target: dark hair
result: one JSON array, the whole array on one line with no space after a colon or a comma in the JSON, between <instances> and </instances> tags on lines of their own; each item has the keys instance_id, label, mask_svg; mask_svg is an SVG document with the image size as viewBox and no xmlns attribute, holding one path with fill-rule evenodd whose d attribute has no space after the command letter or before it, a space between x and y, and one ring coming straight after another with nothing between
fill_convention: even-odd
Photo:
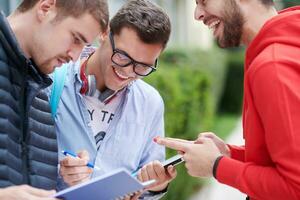
<instances>
[{"instance_id":1,"label":"dark hair","mask_svg":"<svg viewBox=\"0 0 300 200\"><path fill-rule=\"evenodd\" d=\"M55 5L58 10L58 15L56 16L56 20L60 20L68 16L76 17L80 17L82 15L87 13L91 14L96 21L98 21L101 27L102 31L106 30L108 25L109 18L109 14L107 0L56 0L56 4ZM20 12L25 12L31 9L37 4L39 0L23 0L20 5L17 9Z\"/></svg>"},{"instance_id":2,"label":"dark hair","mask_svg":"<svg viewBox=\"0 0 300 200\"><path fill-rule=\"evenodd\" d=\"M144 42L148 44L161 44L164 49L170 37L171 27L170 20L168 16L160 7L153 3L148 0L130 0L124 5L110 21L110 29L113 34L119 34L124 27L132 29L136 32L139 38Z\"/></svg>"},{"instance_id":3,"label":"dark hair","mask_svg":"<svg viewBox=\"0 0 300 200\"><path fill-rule=\"evenodd\" d=\"M273 6L274 5L274 1L272 0L260 0L261 3L267 6Z\"/></svg>"}]
</instances>

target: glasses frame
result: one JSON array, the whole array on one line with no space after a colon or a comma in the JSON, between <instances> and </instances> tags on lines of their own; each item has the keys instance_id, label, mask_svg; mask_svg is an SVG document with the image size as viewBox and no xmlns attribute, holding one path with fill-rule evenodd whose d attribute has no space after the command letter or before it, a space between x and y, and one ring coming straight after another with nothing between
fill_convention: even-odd
<instances>
[{"instance_id":1,"label":"glasses frame","mask_svg":"<svg viewBox=\"0 0 300 200\"><path fill-rule=\"evenodd\" d=\"M123 67L127 67L131 65L133 66L133 71L139 76L144 76L142 77L148 76L152 73L156 71L157 69L158 63L158 59L156 59L154 64L153 66L151 65L140 62L139 62L135 60L127 53L126 52L115 47L115 41L114 43L113 33L111 32L110 31L109 36L110 42L112 47L112 51L113 51L111 58L112 63L116 65L116 66ZM115 62L113 58L117 53L127 57L130 62L126 64L122 65L119 65L121 64ZM144 67L148 67L152 70L147 74L140 74L137 72L136 71L136 65L139 64L146 66Z\"/></svg>"}]
</instances>

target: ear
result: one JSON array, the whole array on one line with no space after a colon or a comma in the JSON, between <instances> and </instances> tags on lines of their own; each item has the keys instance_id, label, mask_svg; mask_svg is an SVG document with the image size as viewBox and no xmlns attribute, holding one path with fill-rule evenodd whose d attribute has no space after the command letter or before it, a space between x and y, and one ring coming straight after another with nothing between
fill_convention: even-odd
<instances>
[{"instance_id":1,"label":"ear","mask_svg":"<svg viewBox=\"0 0 300 200\"><path fill-rule=\"evenodd\" d=\"M47 15L48 17L48 15L50 11L55 9L56 5L56 0L39 0L37 4L37 16L39 21L42 21Z\"/></svg>"},{"instance_id":2,"label":"ear","mask_svg":"<svg viewBox=\"0 0 300 200\"><path fill-rule=\"evenodd\" d=\"M99 34L99 43L102 43L108 36L110 31L109 27L107 30Z\"/></svg>"},{"instance_id":3,"label":"ear","mask_svg":"<svg viewBox=\"0 0 300 200\"><path fill-rule=\"evenodd\" d=\"M104 32L99 35L99 41L102 42L108 37L108 32L106 31Z\"/></svg>"}]
</instances>

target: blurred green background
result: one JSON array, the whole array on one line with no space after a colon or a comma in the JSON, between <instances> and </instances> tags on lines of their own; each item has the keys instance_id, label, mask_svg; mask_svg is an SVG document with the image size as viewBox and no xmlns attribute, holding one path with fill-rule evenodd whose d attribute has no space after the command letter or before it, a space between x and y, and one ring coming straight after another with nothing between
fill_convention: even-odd
<instances>
[{"instance_id":1,"label":"blurred green background","mask_svg":"<svg viewBox=\"0 0 300 200\"><path fill-rule=\"evenodd\" d=\"M210 50L192 49L183 49L179 48L167 50L160 58L159 69L151 76L144 79L159 90L165 102L165 113L166 135L170 137L174 137L194 140L200 132L207 131L212 131L219 135L221 138L225 138L235 126L240 115L243 83L243 50L239 49L230 51L219 50L217 47ZM177 178L170 184L169 191L165 197L165 199L179 200L186 199L202 187L205 181L188 176L183 165L177 167L178 171ZM168 157L177 153L176 152L167 150Z\"/></svg>"}]
</instances>

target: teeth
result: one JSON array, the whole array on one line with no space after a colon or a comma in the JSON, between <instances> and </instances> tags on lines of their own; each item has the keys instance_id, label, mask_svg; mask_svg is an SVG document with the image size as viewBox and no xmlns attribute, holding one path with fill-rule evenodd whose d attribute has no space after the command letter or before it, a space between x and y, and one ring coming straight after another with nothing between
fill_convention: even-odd
<instances>
[{"instance_id":1,"label":"teeth","mask_svg":"<svg viewBox=\"0 0 300 200\"><path fill-rule=\"evenodd\" d=\"M119 77L123 79L128 79L130 77L127 77L121 74L115 69L114 70Z\"/></svg>"},{"instance_id":2,"label":"teeth","mask_svg":"<svg viewBox=\"0 0 300 200\"><path fill-rule=\"evenodd\" d=\"M220 20L218 20L213 22L207 27L210 29L215 29L216 28L216 24L217 26L220 22Z\"/></svg>"}]
</instances>

